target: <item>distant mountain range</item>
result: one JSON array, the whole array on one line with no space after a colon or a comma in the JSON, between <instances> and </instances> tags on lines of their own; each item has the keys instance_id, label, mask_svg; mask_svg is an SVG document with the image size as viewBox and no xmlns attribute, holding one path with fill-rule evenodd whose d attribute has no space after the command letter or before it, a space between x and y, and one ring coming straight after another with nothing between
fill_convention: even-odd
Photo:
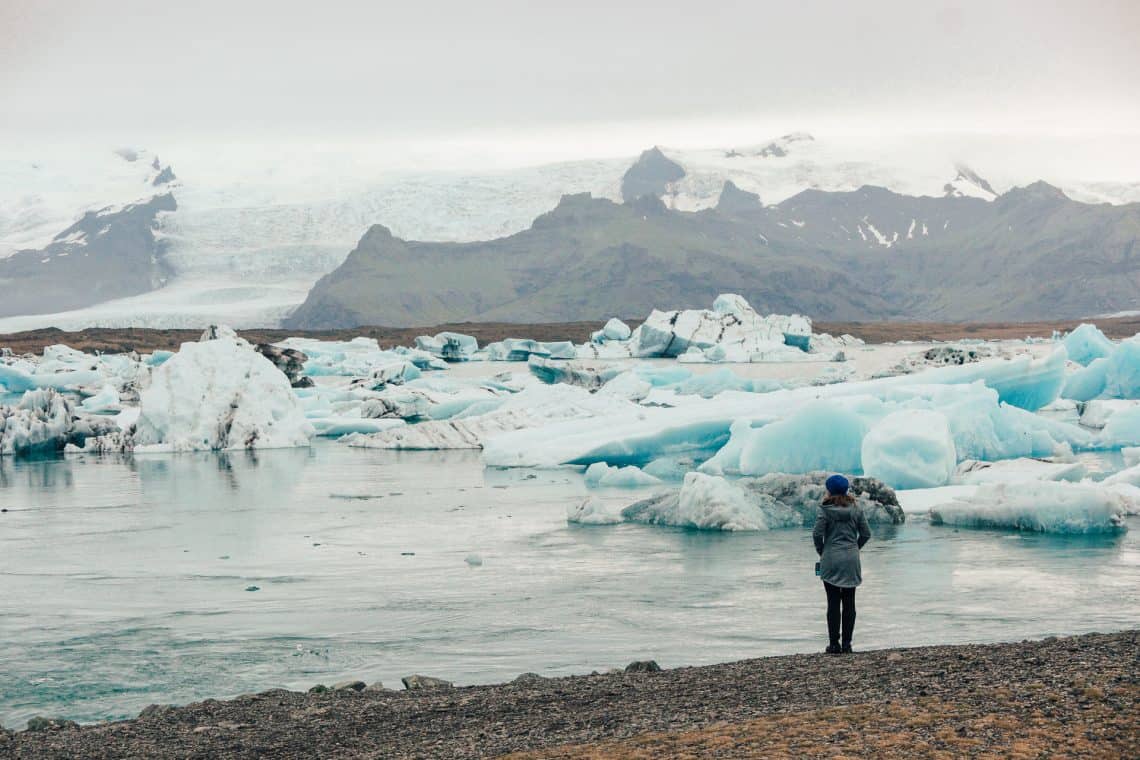
<instances>
[{"instance_id":1,"label":"distant mountain range","mask_svg":"<svg viewBox=\"0 0 1140 760\"><path fill-rule=\"evenodd\" d=\"M698 150L651 148L635 159L585 160L495 171L372 174L359 157L298 154L262 159L202 152L177 156L177 170L141 148L53 157L48 162L0 159L0 332L41 327L125 326L194 327L217 320L243 327L381 322L394 326L457 319L597 319L607 314L637 315L657 306L703 306L720 290L743 290L759 307L841 319L923 318L954 319L1064 317L1140 309L1132 258L1140 182L1089 182L1058 170L1056 145L1035 149L1055 181L1015 188L1029 179L1002 159L1004 143L987 142L976 150L915 139L850 142L798 132L751 146ZM1067 163L1090 176L1113 176L1113 170L1090 159ZM1019 143L1016 164L1032 164Z\"/></svg>"},{"instance_id":2,"label":"distant mountain range","mask_svg":"<svg viewBox=\"0 0 1140 760\"><path fill-rule=\"evenodd\" d=\"M739 292L761 311L802 313L827 320L1025 320L1074 317L1123 310L1135 304L1140 287L1140 205L1080 204L1044 181L1008 191L991 201L950 192L942 197L914 197L871 186L848 192L807 190L773 206L762 206L758 197L726 181L716 207L698 212L671 211L662 200L678 177L659 151L650 151L625 176L624 187L646 192L622 204L584 194L565 196L554 210L537 218L529 229L501 239L463 244L403 241L379 224L371 228L341 266L318 281L303 304L284 323L292 328L326 328L376 324L396 326L461 321L571 321L613 315L641 315L656 307L699 307L723 291ZM985 182L976 176L964 179L980 187Z\"/></svg>"}]
</instances>

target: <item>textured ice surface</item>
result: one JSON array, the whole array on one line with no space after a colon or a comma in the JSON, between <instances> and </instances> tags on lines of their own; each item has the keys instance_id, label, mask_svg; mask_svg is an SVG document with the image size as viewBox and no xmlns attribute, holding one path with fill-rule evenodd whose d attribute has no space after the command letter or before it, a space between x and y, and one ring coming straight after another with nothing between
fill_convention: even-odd
<instances>
[{"instance_id":1,"label":"textured ice surface","mask_svg":"<svg viewBox=\"0 0 1140 760\"><path fill-rule=\"evenodd\" d=\"M17 405L11 406L0 406L0 455L24 454L44 450L63 450L73 425L72 419L73 413L71 405L62 395L50 389L27 391Z\"/></svg>"},{"instance_id":2,"label":"textured ice surface","mask_svg":"<svg viewBox=\"0 0 1140 760\"><path fill-rule=\"evenodd\" d=\"M918 409L891 413L871 427L862 442L862 466L866 475L880 479L896 488L908 489L937 487L947 484L957 464L957 452L947 419L938 411Z\"/></svg>"},{"instance_id":3,"label":"textured ice surface","mask_svg":"<svg viewBox=\"0 0 1140 760\"><path fill-rule=\"evenodd\" d=\"M1073 373L1067 378L1062 393L1063 397L1079 401L1087 401L1095 398L1116 399L1140 399L1140 335L1116 344L1108 356L1093 360L1088 366Z\"/></svg>"},{"instance_id":4,"label":"textured ice surface","mask_svg":"<svg viewBox=\"0 0 1140 760\"><path fill-rule=\"evenodd\" d=\"M1110 488L1092 485L1057 482L1025 482L1013 484L988 484L980 486L974 493L931 508L932 523L965 527L1010 529L1040 532L1071 534L1118 532L1126 529L1123 522L1124 514L1135 506L1128 497Z\"/></svg>"},{"instance_id":5,"label":"textured ice surface","mask_svg":"<svg viewBox=\"0 0 1140 760\"><path fill-rule=\"evenodd\" d=\"M544 383L573 385L590 390L596 390L622 372L622 366L595 366L583 363L549 359L541 356L533 355L528 361L528 370Z\"/></svg>"},{"instance_id":6,"label":"textured ice surface","mask_svg":"<svg viewBox=\"0 0 1140 760\"><path fill-rule=\"evenodd\" d=\"M140 413L133 437L136 452L157 452L271 448L307 446L313 430L285 375L244 340L222 332L221 337L194 343L184 343L176 355L154 370L150 386L141 394Z\"/></svg>"},{"instance_id":7,"label":"textured ice surface","mask_svg":"<svg viewBox=\"0 0 1140 760\"><path fill-rule=\"evenodd\" d=\"M732 436L745 438L734 472L746 475L763 475L769 473L804 473L826 469L842 472L861 471L860 444L869 429L866 419L840 403L831 400L810 403L782 418L755 429L747 419L733 423Z\"/></svg>"},{"instance_id":8,"label":"textured ice surface","mask_svg":"<svg viewBox=\"0 0 1140 760\"><path fill-rule=\"evenodd\" d=\"M1070 360L1086 366L1096 359L1109 356L1115 348L1115 344L1104 335L1095 325L1086 323L1081 325L1064 337L1062 343Z\"/></svg>"},{"instance_id":9,"label":"textured ice surface","mask_svg":"<svg viewBox=\"0 0 1140 760\"><path fill-rule=\"evenodd\" d=\"M605 487L632 488L656 485L662 482L659 478L646 473L636 466L613 467L600 462L589 465L584 474L585 483L589 487Z\"/></svg>"},{"instance_id":10,"label":"textured ice surface","mask_svg":"<svg viewBox=\"0 0 1140 760\"><path fill-rule=\"evenodd\" d=\"M661 493L635 503L622 510L621 515L625 521L690 528L737 531L742 530L764 530L811 525L815 521L819 506L826 493L824 482L830 473L824 472L796 475L776 473L759 478L728 479L696 472L686 474L680 491ZM856 477L851 491L871 523L902 523L905 518L893 491L880 482Z\"/></svg>"},{"instance_id":11,"label":"textured ice surface","mask_svg":"<svg viewBox=\"0 0 1140 760\"><path fill-rule=\"evenodd\" d=\"M369 448L402 449L453 449L485 447L494 437L507 432L546 427L567 420L578 420L627 413L637 405L617 397L591 393L575 386L558 384L553 386L537 385L528 387L516 394L502 398L494 409L481 414L465 415L444 420L434 420L389 430L373 435L354 435L343 440L350 445Z\"/></svg>"},{"instance_id":12,"label":"textured ice surface","mask_svg":"<svg viewBox=\"0 0 1140 760\"><path fill-rule=\"evenodd\" d=\"M594 497L590 497L579 503L572 503L567 509L567 522L585 525L608 525L617 524L623 521L621 515L616 511L608 507L606 503Z\"/></svg>"},{"instance_id":13,"label":"textured ice surface","mask_svg":"<svg viewBox=\"0 0 1140 760\"><path fill-rule=\"evenodd\" d=\"M473 336L452 332L442 332L434 336L420 336L415 339L415 348L447 361L466 361L472 359L479 349L477 340Z\"/></svg>"},{"instance_id":14,"label":"textured ice surface","mask_svg":"<svg viewBox=\"0 0 1140 760\"><path fill-rule=\"evenodd\" d=\"M635 331L632 339L635 343L634 354L643 357L677 357L692 349L703 351L708 359L713 361L788 360L802 359L810 346L811 322L806 317L777 315L761 316L739 295L725 294L717 297L712 310L653 311L642 325ZM718 351L711 356L707 352L715 347Z\"/></svg>"},{"instance_id":15,"label":"textured ice surface","mask_svg":"<svg viewBox=\"0 0 1140 760\"><path fill-rule=\"evenodd\" d=\"M1030 458L1018 458L991 462L972 460L966 460L960 463L953 474L952 483L964 485L975 485L985 483L1003 483L1048 480L1080 481L1086 474L1086 468L1081 462L1055 462Z\"/></svg>"},{"instance_id":16,"label":"textured ice surface","mask_svg":"<svg viewBox=\"0 0 1140 760\"><path fill-rule=\"evenodd\" d=\"M541 342L529 339L508 338L502 341L489 344L480 352L476 354L476 358L484 358L491 361L526 361L532 356L557 359L572 359L577 358L578 354L577 348L570 341L556 342Z\"/></svg>"},{"instance_id":17,"label":"textured ice surface","mask_svg":"<svg viewBox=\"0 0 1140 760\"><path fill-rule=\"evenodd\" d=\"M119 393L112 384L103 386L96 394L85 399L80 405L81 411L94 414L109 414L118 413L122 408Z\"/></svg>"},{"instance_id":18,"label":"textured ice surface","mask_svg":"<svg viewBox=\"0 0 1140 760\"><path fill-rule=\"evenodd\" d=\"M1053 401L1061 385L1065 363L1063 350L1039 361L1026 357L930 370L913 375L754 394L725 391L710 400L694 399L673 409L645 408L609 417L605 426L570 422L554 426L540 435L530 431L500 436L483 449L486 463L493 466L549 466L604 461L611 465L644 464L659 457L682 454L716 458L703 470L711 474L740 473L740 455L751 436L765 425L793 414L808 403L829 398L871 422L901 409L933 409L947 415L959 458L990 459L1052 455L1060 443L1078 449L1092 445L1091 435L1078 427L1036 415L998 400L1004 396L1033 408ZM862 440L852 440L850 449L859 451Z\"/></svg>"},{"instance_id":19,"label":"textured ice surface","mask_svg":"<svg viewBox=\"0 0 1140 760\"><path fill-rule=\"evenodd\" d=\"M1101 432L1100 439L1100 446L1104 448L1119 448L1127 446L1140 446L1140 406L1133 407L1114 413L1108 420Z\"/></svg>"},{"instance_id":20,"label":"textured ice surface","mask_svg":"<svg viewBox=\"0 0 1140 760\"><path fill-rule=\"evenodd\" d=\"M1111 417L1117 412L1129 409L1140 405L1140 401L1128 399L1095 399L1084 403L1079 419L1080 424L1086 427L1099 430L1104 428Z\"/></svg>"}]
</instances>

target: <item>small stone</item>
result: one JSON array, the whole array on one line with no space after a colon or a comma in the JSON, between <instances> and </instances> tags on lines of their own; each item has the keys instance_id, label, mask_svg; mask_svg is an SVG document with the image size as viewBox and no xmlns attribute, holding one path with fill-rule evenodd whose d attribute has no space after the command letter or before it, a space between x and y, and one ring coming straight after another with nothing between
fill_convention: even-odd
<instances>
[{"instance_id":1,"label":"small stone","mask_svg":"<svg viewBox=\"0 0 1140 760\"><path fill-rule=\"evenodd\" d=\"M479 566L483 566L483 560L481 556L477 554L469 554L465 559L466 564L473 567Z\"/></svg>"},{"instance_id":2,"label":"small stone","mask_svg":"<svg viewBox=\"0 0 1140 760\"><path fill-rule=\"evenodd\" d=\"M139 713L139 719L158 718L165 717L175 710L175 706L166 704L150 704Z\"/></svg>"},{"instance_id":3,"label":"small stone","mask_svg":"<svg viewBox=\"0 0 1140 760\"><path fill-rule=\"evenodd\" d=\"M393 690L386 688L380 680L374 683L369 685L365 688L365 692L382 692L391 691Z\"/></svg>"},{"instance_id":4,"label":"small stone","mask_svg":"<svg viewBox=\"0 0 1140 760\"><path fill-rule=\"evenodd\" d=\"M625 673L642 673L659 672L663 669L653 660L635 661L626 666Z\"/></svg>"},{"instance_id":5,"label":"small stone","mask_svg":"<svg viewBox=\"0 0 1140 760\"><path fill-rule=\"evenodd\" d=\"M446 688L452 688L453 684L447 680L415 674L401 679L406 689L410 690L417 689Z\"/></svg>"},{"instance_id":6,"label":"small stone","mask_svg":"<svg viewBox=\"0 0 1140 760\"><path fill-rule=\"evenodd\" d=\"M250 592L260 591L260 587L253 585L252 585L245 588L245 591Z\"/></svg>"},{"instance_id":7,"label":"small stone","mask_svg":"<svg viewBox=\"0 0 1140 760\"><path fill-rule=\"evenodd\" d=\"M332 691L363 691L366 687L365 682L357 680L349 680L337 683L332 686Z\"/></svg>"},{"instance_id":8,"label":"small stone","mask_svg":"<svg viewBox=\"0 0 1140 760\"><path fill-rule=\"evenodd\" d=\"M415 552L401 552L401 556L415 556Z\"/></svg>"},{"instance_id":9,"label":"small stone","mask_svg":"<svg viewBox=\"0 0 1140 760\"><path fill-rule=\"evenodd\" d=\"M307 693L314 694L321 694L325 693L329 691L328 687L322 684L317 684L309 689Z\"/></svg>"},{"instance_id":10,"label":"small stone","mask_svg":"<svg viewBox=\"0 0 1140 760\"><path fill-rule=\"evenodd\" d=\"M903 657L900 653L892 652L887 656L886 661L892 663L902 661Z\"/></svg>"}]
</instances>

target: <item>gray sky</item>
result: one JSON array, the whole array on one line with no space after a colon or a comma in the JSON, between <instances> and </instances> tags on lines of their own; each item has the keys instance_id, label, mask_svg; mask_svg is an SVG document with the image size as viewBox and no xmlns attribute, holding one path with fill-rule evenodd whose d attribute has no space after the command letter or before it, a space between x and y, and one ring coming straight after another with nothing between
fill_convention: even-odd
<instances>
[{"instance_id":1,"label":"gray sky","mask_svg":"<svg viewBox=\"0 0 1140 760\"><path fill-rule=\"evenodd\" d=\"M102 135L154 140L178 135L210 140L238 136L413 136L520 131L531 136L575 124L668 127L680 136L683 125L780 124L811 129L927 129L1140 131L1140 43L1140 2L1133 0L934 2L895 0L770 2L577 0L555 4L512 0L312 0L156 2L152 0L1 0L0 5L0 94L6 131L66 138Z\"/></svg>"}]
</instances>

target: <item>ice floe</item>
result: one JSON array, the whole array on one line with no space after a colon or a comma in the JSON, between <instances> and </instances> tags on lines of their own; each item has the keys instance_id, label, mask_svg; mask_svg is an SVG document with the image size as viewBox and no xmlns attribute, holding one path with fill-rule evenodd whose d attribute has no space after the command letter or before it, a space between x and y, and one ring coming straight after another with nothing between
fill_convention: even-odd
<instances>
[{"instance_id":1,"label":"ice floe","mask_svg":"<svg viewBox=\"0 0 1140 760\"><path fill-rule=\"evenodd\" d=\"M1112 533L1126 530L1124 515L1136 507L1130 496L1113 489L1094 485L1044 481L1011 484L1001 483L980 485L972 494L959 496L946 503L931 507L930 513L932 524L977 528L991 528L1066 534Z\"/></svg>"}]
</instances>

